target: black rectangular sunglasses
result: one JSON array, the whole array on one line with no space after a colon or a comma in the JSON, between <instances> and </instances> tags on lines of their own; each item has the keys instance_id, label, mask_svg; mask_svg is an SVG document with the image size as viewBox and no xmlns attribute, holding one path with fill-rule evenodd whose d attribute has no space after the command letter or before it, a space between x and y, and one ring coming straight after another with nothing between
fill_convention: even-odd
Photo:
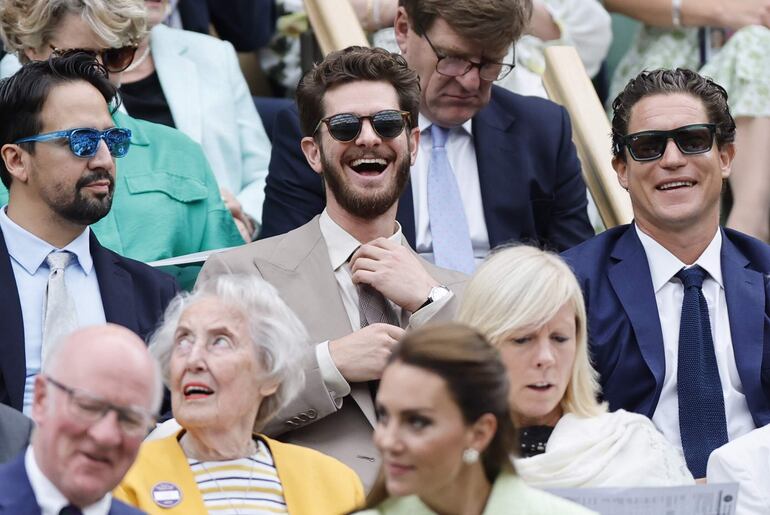
<instances>
[{"instance_id":1,"label":"black rectangular sunglasses","mask_svg":"<svg viewBox=\"0 0 770 515\"><path fill-rule=\"evenodd\" d=\"M659 159L664 153L668 140L673 139L679 150L684 154L698 154L707 152L712 149L716 128L715 124L709 123L705 124L693 124L666 131L660 130L643 131L627 135L621 141L627 147L632 158L637 161L649 161Z\"/></svg>"},{"instance_id":2,"label":"black rectangular sunglasses","mask_svg":"<svg viewBox=\"0 0 770 515\"><path fill-rule=\"evenodd\" d=\"M351 113L340 113L321 119L316 126L313 135L318 131L322 124L326 124L330 135L336 140L343 142L349 142L357 138L360 133L363 124L363 120L368 119L376 133L383 139L392 139L398 136L410 122L411 118L409 111L391 110L384 110L368 116L361 116Z\"/></svg>"}]
</instances>

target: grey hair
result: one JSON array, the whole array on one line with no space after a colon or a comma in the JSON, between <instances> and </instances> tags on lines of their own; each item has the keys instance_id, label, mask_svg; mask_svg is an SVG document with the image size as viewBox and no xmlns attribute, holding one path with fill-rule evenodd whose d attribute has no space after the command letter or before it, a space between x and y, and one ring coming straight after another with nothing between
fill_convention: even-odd
<instances>
[{"instance_id":1,"label":"grey hair","mask_svg":"<svg viewBox=\"0 0 770 515\"><path fill-rule=\"evenodd\" d=\"M302 367L303 359L308 351L308 335L303 325L296 315L280 297L278 291L271 285L256 275L236 274L227 274L213 277L198 283L193 293L183 292L173 299L167 308L161 325L151 337L149 351L160 363L164 381L169 385L169 365L175 342L175 333L182 313L190 306L207 297L215 297L228 306L241 312L247 321L254 350L267 372L266 380L278 382L279 386L275 393L263 399L258 411L254 425L255 430L260 430L278 411L289 403L304 387L305 375Z\"/></svg>"}]
</instances>

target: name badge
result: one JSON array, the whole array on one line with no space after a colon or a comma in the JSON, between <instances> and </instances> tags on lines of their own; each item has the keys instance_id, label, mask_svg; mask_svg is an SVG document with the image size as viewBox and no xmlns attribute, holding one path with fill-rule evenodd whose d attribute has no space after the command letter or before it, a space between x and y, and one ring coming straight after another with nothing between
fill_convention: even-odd
<instances>
[{"instance_id":1,"label":"name badge","mask_svg":"<svg viewBox=\"0 0 770 515\"><path fill-rule=\"evenodd\" d=\"M175 484L168 482L159 482L152 489L152 497L154 501L159 507L167 509L171 508L179 504L183 498L180 489Z\"/></svg>"}]
</instances>

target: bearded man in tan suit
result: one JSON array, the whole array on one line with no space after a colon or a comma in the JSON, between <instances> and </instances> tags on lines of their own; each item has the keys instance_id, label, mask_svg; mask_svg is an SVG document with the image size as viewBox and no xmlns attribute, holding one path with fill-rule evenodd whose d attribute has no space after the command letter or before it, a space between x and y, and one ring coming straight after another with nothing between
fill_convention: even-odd
<instances>
[{"instance_id":1,"label":"bearded man in tan suit","mask_svg":"<svg viewBox=\"0 0 770 515\"><path fill-rule=\"evenodd\" d=\"M400 56L378 49L352 47L329 55L303 78L296 93L304 138L300 144L310 167L324 178L327 204L322 214L293 231L214 256L204 266L200 280L222 273L257 273L278 288L282 297L304 322L311 337L306 366L307 383L303 393L266 428L266 432L293 443L309 446L340 459L358 472L367 487L372 484L381 461L370 439L376 419L372 395L392 349L407 327L452 318L466 276L439 268L422 259L409 247L395 218L398 200L407 183L418 148L419 130L416 126L420 93L418 77Z\"/></svg>"}]
</instances>

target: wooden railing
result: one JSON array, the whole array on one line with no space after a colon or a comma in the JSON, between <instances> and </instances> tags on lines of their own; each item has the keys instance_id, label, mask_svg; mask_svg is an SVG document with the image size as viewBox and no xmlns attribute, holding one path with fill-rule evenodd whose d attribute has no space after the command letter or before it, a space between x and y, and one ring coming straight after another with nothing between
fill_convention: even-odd
<instances>
[{"instance_id":1,"label":"wooden railing","mask_svg":"<svg viewBox=\"0 0 770 515\"><path fill-rule=\"evenodd\" d=\"M348 0L305 0L305 7L309 21L321 50L324 55L332 51L341 49L352 45L369 46L365 33Z\"/></svg>"},{"instance_id":2,"label":"wooden railing","mask_svg":"<svg viewBox=\"0 0 770 515\"><path fill-rule=\"evenodd\" d=\"M582 166L585 181L598 210L600 216L606 228L630 222L633 216L629 196L618 183L616 174L611 164L611 135L610 125L605 112L581 61L575 49L569 46L552 46L545 49L546 67L543 82L550 99L564 106L570 114L573 127L573 137Z\"/></svg>"}]
</instances>

